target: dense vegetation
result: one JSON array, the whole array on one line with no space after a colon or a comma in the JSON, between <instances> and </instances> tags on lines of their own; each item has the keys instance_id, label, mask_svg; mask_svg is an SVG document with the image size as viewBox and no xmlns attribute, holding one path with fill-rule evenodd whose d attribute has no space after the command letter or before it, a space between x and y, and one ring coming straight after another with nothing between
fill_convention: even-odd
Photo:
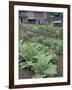
<instances>
[{"instance_id":1,"label":"dense vegetation","mask_svg":"<svg viewBox=\"0 0 72 90\"><path fill-rule=\"evenodd\" d=\"M20 68L24 69L24 68L32 70L34 74L33 75L34 78L39 78L48 77L52 76L52 77L56 75L57 73L57 66L56 61L57 63L57 57L58 55L62 55L63 49L63 31L61 27L52 27L47 25L43 25L29 24L20 24L19 27L19 62Z\"/></svg>"}]
</instances>

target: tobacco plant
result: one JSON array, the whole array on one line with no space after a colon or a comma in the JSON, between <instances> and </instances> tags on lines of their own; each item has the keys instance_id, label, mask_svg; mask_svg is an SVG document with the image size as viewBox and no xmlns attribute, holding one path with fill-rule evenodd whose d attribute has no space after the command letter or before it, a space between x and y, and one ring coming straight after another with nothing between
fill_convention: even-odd
<instances>
[{"instance_id":1,"label":"tobacco plant","mask_svg":"<svg viewBox=\"0 0 72 90\"><path fill-rule=\"evenodd\" d=\"M25 69L31 69L33 72L33 78L41 78L53 76L56 74L57 74L57 64L56 66L57 58L56 60L57 57L55 53L52 51L54 50L52 50L48 47L36 42L37 43L31 43L25 42L27 43L22 43L22 41L20 41L19 46L19 62L20 68Z\"/></svg>"}]
</instances>

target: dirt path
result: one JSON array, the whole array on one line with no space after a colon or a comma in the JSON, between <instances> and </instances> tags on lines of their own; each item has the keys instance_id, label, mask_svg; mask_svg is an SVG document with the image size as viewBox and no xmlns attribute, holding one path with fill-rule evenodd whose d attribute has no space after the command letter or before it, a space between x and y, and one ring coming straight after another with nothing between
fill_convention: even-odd
<instances>
[{"instance_id":1,"label":"dirt path","mask_svg":"<svg viewBox=\"0 0 72 90\"><path fill-rule=\"evenodd\" d=\"M20 69L19 67L19 79L25 79L32 78L33 73L31 73L33 72L27 69Z\"/></svg>"},{"instance_id":2,"label":"dirt path","mask_svg":"<svg viewBox=\"0 0 72 90\"><path fill-rule=\"evenodd\" d=\"M57 75L58 77L62 77L63 75L63 56L61 55L59 55L57 61L58 59L57 66L57 70L58 74Z\"/></svg>"}]
</instances>

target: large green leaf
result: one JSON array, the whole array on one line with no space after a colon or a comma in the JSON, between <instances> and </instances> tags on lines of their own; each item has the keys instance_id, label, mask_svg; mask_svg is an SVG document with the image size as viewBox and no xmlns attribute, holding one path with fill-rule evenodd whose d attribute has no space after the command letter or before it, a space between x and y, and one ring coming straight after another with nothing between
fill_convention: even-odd
<instances>
[{"instance_id":1,"label":"large green leaf","mask_svg":"<svg viewBox=\"0 0 72 90\"><path fill-rule=\"evenodd\" d=\"M32 58L37 52L37 51L32 45L28 43L24 43L20 48L20 52L21 54L25 59L29 61L31 57Z\"/></svg>"},{"instance_id":2,"label":"large green leaf","mask_svg":"<svg viewBox=\"0 0 72 90\"><path fill-rule=\"evenodd\" d=\"M49 64L48 64L51 59L52 59L51 55L49 56L43 55L45 54L41 54L37 56L38 60L37 62L33 64L34 71L37 73L43 73L44 70L46 70Z\"/></svg>"},{"instance_id":3,"label":"large green leaf","mask_svg":"<svg viewBox=\"0 0 72 90\"><path fill-rule=\"evenodd\" d=\"M28 67L26 63L24 62L22 62L19 64L21 69L23 69L27 67Z\"/></svg>"},{"instance_id":4,"label":"large green leaf","mask_svg":"<svg viewBox=\"0 0 72 90\"><path fill-rule=\"evenodd\" d=\"M44 71L42 71L46 74L51 75L57 74L57 65L53 64L50 63L48 66L48 68Z\"/></svg>"}]
</instances>

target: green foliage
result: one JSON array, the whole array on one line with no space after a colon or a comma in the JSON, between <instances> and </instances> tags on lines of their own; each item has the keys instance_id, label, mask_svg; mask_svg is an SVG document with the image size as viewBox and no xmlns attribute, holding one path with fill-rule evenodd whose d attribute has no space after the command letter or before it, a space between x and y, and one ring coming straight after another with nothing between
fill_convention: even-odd
<instances>
[{"instance_id":1,"label":"green foliage","mask_svg":"<svg viewBox=\"0 0 72 90\"><path fill-rule=\"evenodd\" d=\"M19 62L20 68L24 69L25 68L30 69L32 70L34 74L33 73L33 78L37 78L50 77L55 75L56 73L57 75L57 66L56 61L57 63L57 57L59 53L61 55L63 52L63 31L62 27L52 27L47 25L43 25L29 24L20 24L19 27Z\"/></svg>"},{"instance_id":2,"label":"green foliage","mask_svg":"<svg viewBox=\"0 0 72 90\"><path fill-rule=\"evenodd\" d=\"M32 37L37 36L49 37L53 37L54 39L54 37L62 40L63 38L62 34L63 36L63 31L62 27L51 27L47 25L43 25L29 24L20 24L19 27L19 35L20 39L19 37L20 40L23 39L24 36L30 37L28 36L30 35L34 36Z\"/></svg>"},{"instance_id":3,"label":"green foliage","mask_svg":"<svg viewBox=\"0 0 72 90\"><path fill-rule=\"evenodd\" d=\"M57 54L61 54L63 51L63 41L59 39L51 38L50 38L43 40L43 42L42 43L47 46L51 48L49 49L51 49Z\"/></svg>"},{"instance_id":4,"label":"green foliage","mask_svg":"<svg viewBox=\"0 0 72 90\"><path fill-rule=\"evenodd\" d=\"M40 77L44 77L49 75L53 75L57 73L55 65L53 63L54 60L56 60L56 54L52 53L54 52L48 52L50 51L49 48L44 46L44 45L36 43L25 43L21 45L20 48L20 56L24 59L19 61L20 65L20 66L22 69L25 68L31 68L31 66L34 71L34 76L32 76L37 78ZM52 67L54 71L52 72L51 73L52 69ZM46 69L48 72L49 73L46 73ZM47 70L50 69L49 71Z\"/></svg>"},{"instance_id":5,"label":"green foliage","mask_svg":"<svg viewBox=\"0 0 72 90\"><path fill-rule=\"evenodd\" d=\"M20 48L20 52L21 56L25 58L26 60L30 60L32 57L32 56L36 55L37 51L33 46L32 44L28 43L24 43Z\"/></svg>"},{"instance_id":6,"label":"green foliage","mask_svg":"<svg viewBox=\"0 0 72 90\"><path fill-rule=\"evenodd\" d=\"M46 74L53 75L57 73L57 69L56 71L57 65L55 65L51 63L47 66L49 67L43 72Z\"/></svg>"}]
</instances>

